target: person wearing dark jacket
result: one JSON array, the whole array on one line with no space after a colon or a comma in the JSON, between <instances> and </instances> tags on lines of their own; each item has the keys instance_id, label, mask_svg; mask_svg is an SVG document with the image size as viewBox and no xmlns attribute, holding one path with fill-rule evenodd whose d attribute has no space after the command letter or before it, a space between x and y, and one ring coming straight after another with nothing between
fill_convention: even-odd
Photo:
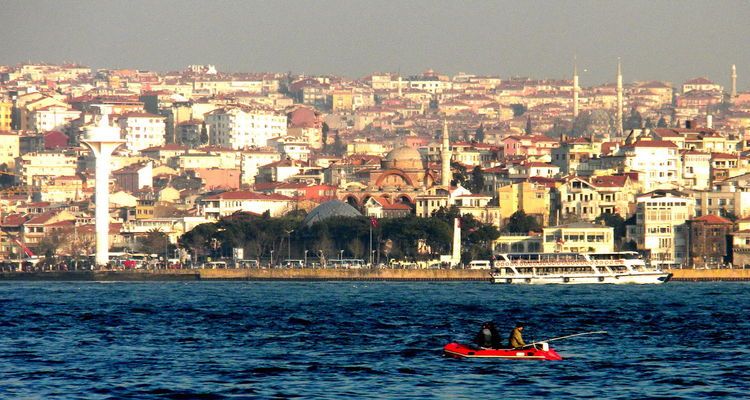
<instances>
[{"instance_id":1,"label":"person wearing dark jacket","mask_svg":"<svg viewBox=\"0 0 750 400\"><path fill-rule=\"evenodd\" d=\"M500 348L500 339L499 334L494 323L490 322L484 322L480 330L477 334L474 339L474 343L481 348L491 348L495 349Z\"/></svg>"},{"instance_id":2,"label":"person wearing dark jacket","mask_svg":"<svg viewBox=\"0 0 750 400\"><path fill-rule=\"evenodd\" d=\"M524 328L524 324L519 322L516 326L512 331L508 339L509 343L509 347L516 349L525 347L527 345L524 341L522 336L522 332Z\"/></svg>"}]
</instances>

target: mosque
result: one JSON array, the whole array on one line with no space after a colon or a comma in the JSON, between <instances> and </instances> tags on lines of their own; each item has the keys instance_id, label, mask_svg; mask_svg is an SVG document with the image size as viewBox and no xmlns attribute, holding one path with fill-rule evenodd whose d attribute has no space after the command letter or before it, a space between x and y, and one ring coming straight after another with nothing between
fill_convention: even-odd
<instances>
[{"instance_id":1,"label":"mosque","mask_svg":"<svg viewBox=\"0 0 750 400\"><path fill-rule=\"evenodd\" d=\"M381 160L380 168L367 168L356 171L340 183L339 198L356 208L361 208L371 198L385 199L391 203L403 203L413 207L417 196L425 193L436 185L449 186L452 176L450 167L451 153L449 142L449 133L444 123L441 151L441 172L431 169L420 152L412 147L404 146L393 149Z\"/></svg>"}]
</instances>

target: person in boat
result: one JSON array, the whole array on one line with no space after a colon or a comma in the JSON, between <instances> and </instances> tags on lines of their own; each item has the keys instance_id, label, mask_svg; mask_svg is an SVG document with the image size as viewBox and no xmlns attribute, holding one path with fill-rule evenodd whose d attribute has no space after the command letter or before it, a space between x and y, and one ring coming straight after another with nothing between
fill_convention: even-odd
<instances>
[{"instance_id":1,"label":"person in boat","mask_svg":"<svg viewBox=\"0 0 750 400\"><path fill-rule=\"evenodd\" d=\"M500 337L496 327L493 322L484 322L480 330L475 337L474 343L481 348L491 348L495 349L500 348Z\"/></svg>"},{"instance_id":2,"label":"person in boat","mask_svg":"<svg viewBox=\"0 0 750 400\"><path fill-rule=\"evenodd\" d=\"M523 339L522 332L524 329L524 323L518 322L515 327L512 331L508 339L509 343L509 347L516 349L526 347L526 344Z\"/></svg>"}]
</instances>

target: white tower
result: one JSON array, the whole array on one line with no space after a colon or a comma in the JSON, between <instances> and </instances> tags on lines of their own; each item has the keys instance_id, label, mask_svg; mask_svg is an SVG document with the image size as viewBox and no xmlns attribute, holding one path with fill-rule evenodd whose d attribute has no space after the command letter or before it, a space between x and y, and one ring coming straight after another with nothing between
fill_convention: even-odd
<instances>
[{"instance_id":1,"label":"white tower","mask_svg":"<svg viewBox=\"0 0 750 400\"><path fill-rule=\"evenodd\" d=\"M454 218L454 227L452 245L452 252L451 256L452 260L452 265L456 265L460 263L461 257L461 222L460 218Z\"/></svg>"},{"instance_id":2,"label":"white tower","mask_svg":"<svg viewBox=\"0 0 750 400\"><path fill-rule=\"evenodd\" d=\"M442 141L441 152L441 184L444 186L450 186L451 178L451 169L450 165L451 157L447 120L444 120Z\"/></svg>"},{"instance_id":3,"label":"white tower","mask_svg":"<svg viewBox=\"0 0 750 400\"><path fill-rule=\"evenodd\" d=\"M120 136L120 129L109 125L107 114L101 116L99 124L87 128L81 141L85 145L91 150L95 158L95 216L96 248L95 263L99 266L106 265L109 261L109 245L108 241L109 227L109 189L108 185L110 173L111 155L114 150L125 142Z\"/></svg>"},{"instance_id":4,"label":"white tower","mask_svg":"<svg viewBox=\"0 0 750 400\"><path fill-rule=\"evenodd\" d=\"M733 98L737 96L736 85L737 76L736 69L736 65L732 64L731 75L731 97Z\"/></svg>"},{"instance_id":5,"label":"white tower","mask_svg":"<svg viewBox=\"0 0 750 400\"><path fill-rule=\"evenodd\" d=\"M402 97L402 78L399 74L398 81L398 98L401 99Z\"/></svg>"},{"instance_id":6,"label":"white tower","mask_svg":"<svg viewBox=\"0 0 750 400\"><path fill-rule=\"evenodd\" d=\"M579 78L577 72L577 64L575 60L574 61L573 84L573 117L574 119L578 117L579 113Z\"/></svg>"},{"instance_id":7,"label":"white tower","mask_svg":"<svg viewBox=\"0 0 750 400\"><path fill-rule=\"evenodd\" d=\"M618 57L617 80L617 87L616 91L617 95L616 125L616 129L618 138L623 138L623 89L622 82L621 63Z\"/></svg>"}]
</instances>

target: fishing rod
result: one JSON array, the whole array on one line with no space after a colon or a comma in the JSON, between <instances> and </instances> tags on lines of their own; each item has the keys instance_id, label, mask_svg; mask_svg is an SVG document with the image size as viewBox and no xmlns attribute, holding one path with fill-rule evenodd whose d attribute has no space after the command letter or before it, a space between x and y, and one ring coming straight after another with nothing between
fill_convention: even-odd
<instances>
[{"instance_id":1,"label":"fishing rod","mask_svg":"<svg viewBox=\"0 0 750 400\"><path fill-rule=\"evenodd\" d=\"M605 331L595 331L593 332L588 332L569 335L538 341L528 344L528 346L530 346L536 344L548 342L565 339L573 337L581 336L585 335L602 334L606 334L609 332Z\"/></svg>"}]
</instances>

